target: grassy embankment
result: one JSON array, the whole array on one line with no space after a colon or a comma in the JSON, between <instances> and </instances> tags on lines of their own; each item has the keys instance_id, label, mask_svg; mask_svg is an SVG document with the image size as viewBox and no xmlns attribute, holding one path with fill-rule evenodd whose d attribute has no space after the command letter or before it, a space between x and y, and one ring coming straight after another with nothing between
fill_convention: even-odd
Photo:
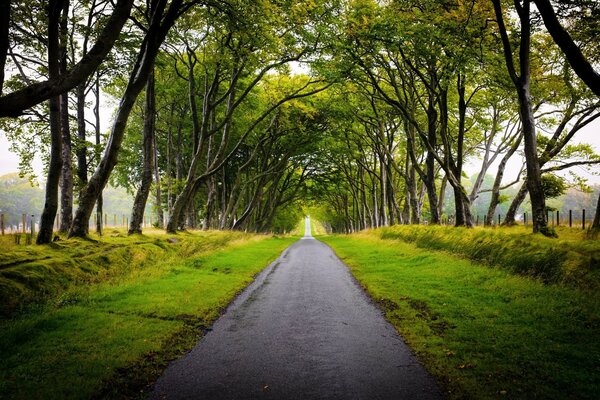
<instances>
[{"instance_id":1,"label":"grassy embankment","mask_svg":"<svg viewBox=\"0 0 600 400\"><path fill-rule=\"evenodd\" d=\"M174 244L166 240L172 236L156 233L128 238L117 231L112 231L98 242L77 240L63 241L47 246L11 246L5 243L0 252L0 290L5 312L18 312L14 317L0 320L0 398L21 399L46 399L134 397L158 376L170 360L180 355L191 347L241 289L248 285L256 274L278 256L296 238L290 237L281 238L252 235L235 232L216 232L180 234Z\"/></svg>"},{"instance_id":2,"label":"grassy embankment","mask_svg":"<svg viewBox=\"0 0 600 400\"><path fill-rule=\"evenodd\" d=\"M387 228L348 236L323 236L318 238L328 243L349 266L357 279L380 305L388 318L427 367L445 387L449 398L593 399L600 393L600 301L597 277L600 242L579 240L584 236L562 232L563 240L546 239L517 229L507 230L467 230L442 227L414 227Z\"/></svg>"}]
</instances>

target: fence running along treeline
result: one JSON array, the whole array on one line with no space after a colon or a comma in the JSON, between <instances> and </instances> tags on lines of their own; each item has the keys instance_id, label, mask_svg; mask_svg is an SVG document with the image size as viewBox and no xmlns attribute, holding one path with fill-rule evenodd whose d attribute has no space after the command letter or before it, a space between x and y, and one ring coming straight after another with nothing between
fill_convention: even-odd
<instances>
[{"instance_id":1,"label":"fence running along treeline","mask_svg":"<svg viewBox=\"0 0 600 400\"><path fill-rule=\"evenodd\" d=\"M34 214L22 214L18 221L13 215L12 220L9 216L2 213L0 216L0 233L2 236L9 235L15 235L15 244L21 244L21 235L25 235L25 244L31 244L33 238L39 230L39 217ZM590 226L590 213L583 209L581 210L569 210L563 213L559 210L553 211L547 210L547 218L548 222L552 227L559 226L585 230ZM99 226L96 215L90 219L89 224L90 228L101 226L102 228L125 229L129 226L130 216L123 214L110 214L105 213ZM498 214L496 218L488 223L486 216L474 215L475 226L481 226L494 227L502 224L502 214ZM148 216L143 216L143 228L154 226L157 222L156 217ZM530 213L524 212L519 223L525 226L529 226L530 222ZM454 225L454 215L441 218L441 225ZM57 218L55 224L54 231L58 232L61 221ZM428 220L423 220L421 224L427 224Z\"/></svg>"}]
</instances>

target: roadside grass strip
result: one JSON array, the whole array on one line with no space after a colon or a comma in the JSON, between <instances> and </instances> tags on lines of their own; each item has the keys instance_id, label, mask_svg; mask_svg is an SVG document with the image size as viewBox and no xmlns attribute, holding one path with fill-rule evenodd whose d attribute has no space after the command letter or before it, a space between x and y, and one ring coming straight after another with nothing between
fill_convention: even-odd
<instances>
[{"instance_id":1,"label":"roadside grass strip","mask_svg":"<svg viewBox=\"0 0 600 400\"><path fill-rule=\"evenodd\" d=\"M509 399L597 399L600 392L600 298L597 292L556 284L547 285L539 279L518 275L506 270L477 264L442 251L425 250L399 240L383 239L374 231L346 236L320 236L350 268L355 277L384 311L387 318L396 328L426 367L442 383L449 398Z\"/></svg>"},{"instance_id":2,"label":"roadside grass strip","mask_svg":"<svg viewBox=\"0 0 600 400\"><path fill-rule=\"evenodd\" d=\"M163 261L132 271L118 279L97 284L74 287L60 295L57 299L17 317L0 321L0 399L64 399L141 397L170 361L189 350L239 292L251 282L254 276L270 263L297 238L256 236L234 233L234 240L228 240L222 233L179 244L178 256L171 254Z\"/></svg>"}]
</instances>

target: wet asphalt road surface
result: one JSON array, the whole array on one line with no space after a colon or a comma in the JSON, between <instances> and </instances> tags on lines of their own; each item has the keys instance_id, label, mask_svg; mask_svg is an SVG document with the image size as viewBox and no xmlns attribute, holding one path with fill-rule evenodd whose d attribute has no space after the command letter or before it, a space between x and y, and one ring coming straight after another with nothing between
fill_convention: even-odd
<instances>
[{"instance_id":1,"label":"wet asphalt road surface","mask_svg":"<svg viewBox=\"0 0 600 400\"><path fill-rule=\"evenodd\" d=\"M308 235L291 246L272 264L240 295L191 352L181 359L172 363L157 383L149 399L442 399L441 392L434 381L417 361L401 338L355 281L344 264L340 261L329 247L311 237L307 219Z\"/></svg>"}]
</instances>

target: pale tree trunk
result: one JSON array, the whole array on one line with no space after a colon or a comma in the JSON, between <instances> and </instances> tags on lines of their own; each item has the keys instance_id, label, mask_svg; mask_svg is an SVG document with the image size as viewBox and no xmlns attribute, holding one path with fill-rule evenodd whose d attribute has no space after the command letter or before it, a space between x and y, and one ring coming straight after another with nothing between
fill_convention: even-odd
<instances>
[{"instance_id":1,"label":"pale tree trunk","mask_svg":"<svg viewBox=\"0 0 600 400\"><path fill-rule=\"evenodd\" d=\"M146 204L149 194L152 182L153 174L154 154L153 150L156 106L155 107L154 75L151 71L146 85L146 89L144 119L144 123L142 139L143 158L142 171L142 180L135 197L128 234L142 233L142 225Z\"/></svg>"},{"instance_id":2,"label":"pale tree trunk","mask_svg":"<svg viewBox=\"0 0 600 400\"><path fill-rule=\"evenodd\" d=\"M51 142L51 150L50 161L47 178L45 196L45 203L40 222L40 228L37 240L37 244L42 244L51 243L54 223L58 208L58 193L62 164L61 152L62 144L60 114L60 96L50 97L49 103L50 115L49 113ZM60 75L60 70L59 61L60 57L59 38L59 23L62 4L62 0L50 0L48 4L48 72L50 81Z\"/></svg>"},{"instance_id":3,"label":"pale tree trunk","mask_svg":"<svg viewBox=\"0 0 600 400\"><path fill-rule=\"evenodd\" d=\"M164 217L162 205L161 194L161 181L159 169L158 164L158 155L156 134L153 134L153 140L154 174L156 187L155 196L157 219L157 227L161 229L164 228Z\"/></svg>"}]
</instances>

